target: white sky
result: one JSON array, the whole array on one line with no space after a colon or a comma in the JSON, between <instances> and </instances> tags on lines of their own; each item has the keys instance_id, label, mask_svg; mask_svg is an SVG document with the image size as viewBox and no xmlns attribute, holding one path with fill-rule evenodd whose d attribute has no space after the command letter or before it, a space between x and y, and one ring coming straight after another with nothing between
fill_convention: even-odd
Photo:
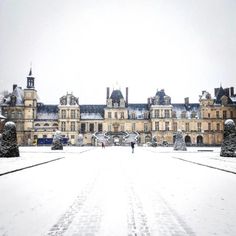
<instances>
[{"instance_id":1,"label":"white sky","mask_svg":"<svg viewBox=\"0 0 236 236\"><path fill-rule=\"evenodd\" d=\"M59 98L67 92L71 92L80 99L80 104L106 104L106 87L113 88L117 81L125 96L125 87L129 87L129 102L145 103L148 97L155 95L157 89L165 89L166 93L172 98L172 102L183 102L185 97L190 97L190 102L197 102L202 90L206 90L213 93L213 89L222 83L223 87L236 86L236 0L231 0L89 0L0 0L0 91L5 90L11 91L13 82L25 88L31 61L33 65L33 73L36 78L35 83L41 102L55 104L59 103Z\"/></svg>"}]
</instances>

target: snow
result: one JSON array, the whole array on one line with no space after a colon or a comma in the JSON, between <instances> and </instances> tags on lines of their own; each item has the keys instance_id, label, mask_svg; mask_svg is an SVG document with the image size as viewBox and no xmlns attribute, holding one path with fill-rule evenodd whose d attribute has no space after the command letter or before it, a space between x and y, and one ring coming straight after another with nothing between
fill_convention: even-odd
<instances>
[{"instance_id":1,"label":"snow","mask_svg":"<svg viewBox=\"0 0 236 236\"><path fill-rule=\"evenodd\" d=\"M225 125L234 125L234 121L232 119L228 119L225 121Z\"/></svg>"},{"instance_id":2,"label":"snow","mask_svg":"<svg viewBox=\"0 0 236 236\"><path fill-rule=\"evenodd\" d=\"M58 113L56 113L50 112L52 113L48 112L49 113L45 112L43 113L37 113L37 120L57 120L58 118Z\"/></svg>"},{"instance_id":3,"label":"snow","mask_svg":"<svg viewBox=\"0 0 236 236\"><path fill-rule=\"evenodd\" d=\"M103 149L99 147L65 147L61 151L51 151L49 147L20 147L20 158L0 158L0 174L13 170L60 158L62 159L35 167L0 176L0 190L1 194L0 209L0 235L35 235L92 235L105 236L148 235L155 236L182 235L198 235L202 236L217 235L236 235L236 227L235 223L236 215L235 191L236 179L236 158L224 158L219 156L220 148L206 147L190 147L184 152L175 152L172 147L136 147L133 155L130 147L107 147Z\"/></svg>"},{"instance_id":4,"label":"snow","mask_svg":"<svg viewBox=\"0 0 236 236\"><path fill-rule=\"evenodd\" d=\"M99 120L103 119L102 115L99 113L81 113L81 120L87 119L94 120Z\"/></svg>"}]
</instances>

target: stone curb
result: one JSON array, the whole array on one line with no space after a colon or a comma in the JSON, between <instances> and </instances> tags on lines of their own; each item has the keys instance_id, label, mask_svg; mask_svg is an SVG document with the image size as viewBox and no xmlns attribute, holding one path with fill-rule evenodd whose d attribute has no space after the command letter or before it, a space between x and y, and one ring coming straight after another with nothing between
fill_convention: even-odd
<instances>
[{"instance_id":1,"label":"stone curb","mask_svg":"<svg viewBox=\"0 0 236 236\"><path fill-rule=\"evenodd\" d=\"M56 161L62 159L66 158L65 157L62 157L58 158L47 161L42 162L28 166L27 166L20 168L5 172L1 173L0 172L0 176L6 175L9 174L23 170L27 169L41 165Z\"/></svg>"}]
</instances>

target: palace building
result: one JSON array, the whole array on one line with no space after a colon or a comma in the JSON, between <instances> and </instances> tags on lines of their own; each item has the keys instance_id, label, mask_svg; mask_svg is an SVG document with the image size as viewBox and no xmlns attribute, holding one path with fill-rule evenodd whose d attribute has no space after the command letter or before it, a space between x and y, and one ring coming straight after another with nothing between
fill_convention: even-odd
<instances>
[{"instance_id":1,"label":"palace building","mask_svg":"<svg viewBox=\"0 0 236 236\"><path fill-rule=\"evenodd\" d=\"M223 138L224 123L226 119L232 119L236 122L236 97L233 87L223 89L222 86L215 89L214 96L204 90L199 97L199 103L190 103L189 98L185 98L183 103L171 103L171 97L167 95L163 89L157 90L153 97L148 98L146 103L129 103L128 87L124 97L120 89L113 89L107 88L106 95L106 103L101 105L84 105L79 103L79 99L71 93L67 93L59 99L59 104L51 105L47 105L38 102L37 90L35 88L35 79L32 74L32 68L27 78L27 86L23 89L13 84L13 92L0 95L0 105L1 115L5 117L4 122L9 121L16 122L18 143L21 145L42 145L51 144L53 136L56 130L60 130L62 134L64 144L79 145L100 145L103 141L107 145L128 145L132 140L139 144L158 145L170 145L174 144L176 131L183 130L185 141L187 145L221 145ZM1 129L3 124L2 120Z\"/></svg>"}]
</instances>

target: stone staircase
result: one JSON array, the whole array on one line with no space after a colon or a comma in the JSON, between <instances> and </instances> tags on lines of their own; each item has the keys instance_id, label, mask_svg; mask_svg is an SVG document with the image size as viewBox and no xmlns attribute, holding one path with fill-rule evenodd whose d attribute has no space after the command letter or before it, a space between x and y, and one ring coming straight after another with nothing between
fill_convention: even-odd
<instances>
[{"instance_id":1,"label":"stone staircase","mask_svg":"<svg viewBox=\"0 0 236 236\"><path fill-rule=\"evenodd\" d=\"M118 145L125 146L130 145L131 142L136 142L137 144L139 135L138 132L132 132L130 133L122 131L120 132L105 132L107 133L99 132L95 132L93 135L93 136L96 140L97 145L99 146L103 143L102 142L106 145L110 145L110 146L114 145Z\"/></svg>"}]
</instances>

